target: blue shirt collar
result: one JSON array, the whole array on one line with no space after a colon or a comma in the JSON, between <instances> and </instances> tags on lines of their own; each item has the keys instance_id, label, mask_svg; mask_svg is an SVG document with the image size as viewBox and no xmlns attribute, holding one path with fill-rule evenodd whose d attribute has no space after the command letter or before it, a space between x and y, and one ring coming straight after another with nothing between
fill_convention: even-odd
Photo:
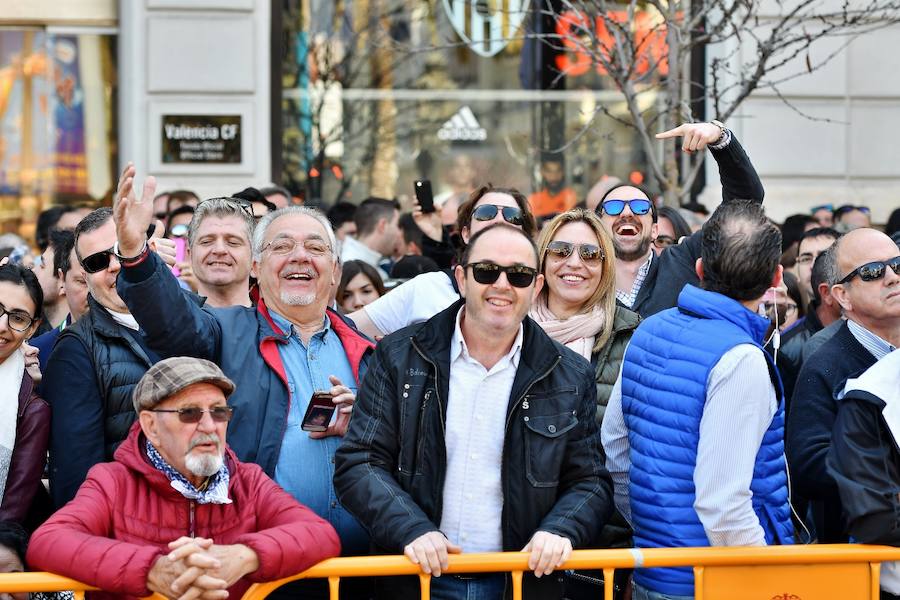
<instances>
[{"instance_id":1,"label":"blue shirt collar","mask_svg":"<svg viewBox=\"0 0 900 600\"><path fill-rule=\"evenodd\" d=\"M269 309L269 313L273 321L284 334L292 337L296 336L299 340L299 334L296 330L296 326L289 320L273 310ZM323 325L322 329L315 333L314 336L325 335L332 330L332 327L330 318L326 312L324 316Z\"/></svg>"}]
</instances>

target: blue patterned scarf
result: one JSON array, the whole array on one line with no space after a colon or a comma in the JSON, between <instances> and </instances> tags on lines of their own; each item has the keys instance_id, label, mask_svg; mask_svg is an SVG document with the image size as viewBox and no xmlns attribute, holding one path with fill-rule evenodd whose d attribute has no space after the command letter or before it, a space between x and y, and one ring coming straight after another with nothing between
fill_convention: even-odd
<instances>
[{"instance_id":1,"label":"blue patterned scarf","mask_svg":"<svg viewBox=\"0 0 900 600\"><path fill-rule=\"evenodd\" d=\"M200 504L228 504L232 502L228 497L228 490L230 475L224 463L217 473L212 476L204 490L199 490L179 472L166 462L153 445L147 440L146 445L147 456L153 466L164 474L170 481L171 486L188 499L193 500Z\"/></svg>"}]
</instances>

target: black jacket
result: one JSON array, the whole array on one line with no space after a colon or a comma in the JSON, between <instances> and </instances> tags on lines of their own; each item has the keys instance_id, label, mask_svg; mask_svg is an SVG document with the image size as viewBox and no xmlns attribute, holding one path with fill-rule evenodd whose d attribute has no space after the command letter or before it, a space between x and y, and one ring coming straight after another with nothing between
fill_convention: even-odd
<instances>
[{"instance_id":1,"label":"black jacket","mask_svg":"<svg viewBox=\"0 0 900 600\"><path fill-rule=\"evenodd\" d=\"M800 369L803 363L802 353L803 347L808 340L823 327L812 305L809 312L801 321L787 331L781 339L781 344L777 356L777 366L780 373L784 389L786 404L785 408L786 414L790 411L790 403ZM766 349L772 353L772 348L767 345Z\"/></svg>"},{"instance_id":2,"label":"black jacket","mask_svg":"<svg viewBox=\"0 0 900 600\"><path fill-rule=\"evenodd\" d=\"M379 342L368 373L359 391L350 428L336 454L334 483L340 502L369 530L376 550L399 554L409 542L426 533L438 530L442 514L443 489L446 470L445 421L449 392L450 346L457 314L464 301L460 300L428 321L407 327ZM536 531L541 530L568 537L576 548L590 542L607 520L613 507L611 481L605 469L595 421L596 393L593 368L583 358L551 340L536 323L527 317L524 322L523 348L508 404L502 470L504 504L502 518L503 551L520 551ZM531 597L560 597L559 578L528 578L525 583ZM419 597L415 578L407 588L391 592L402 596Z\"/></svg>"},{"instance_id":3,"label":"black jacket","mask_svg":"<svg viewBox=\"0 0 900 600\"><path fill-rule=\"evenodd\" d=\"M885 398L895 403L900 382L899 355L895 352L882 360L859 379L856 386L840 402L833 433L833 442L827 458L828 471L835 478L840 494L848 533L858 542L900 546L900 499L897 492L900 487L900 449L884 418Z\"/></svg>"},{"instance_id":4,"label":"black jacket","mask_svg":"<svg viewBox=\"0 0 900 600\"><path fill-rule=\"evenodd\" d=\"M699 281L695 269L696 260L701 256L702 233L698 231L680 243L670 247L652 260L647 276L643 283L631 308L645 318L660 311L676 306L678 296L685 284L690 283L699 287ZM718 164L723 191L723 201L737 199L754 200L762 203L764 195L764 188L749 158L734 135L729 145L720 150L709 150Z\"/></svg>"},{"instance_id":5,"label":"black jacket","mask_svg":"<svg viewBox=\"0 0 900 600\"><path fill-rule=\"evenodd\" d=\"M799 495L812 501L818 538L821 543L843 543L848 540L842 522L840 500L835 482L826 469L826 457L833 440L832 432L838 410L837 395L841 392L848 378L857 376L876 362L874 356L859 343L844 322L836 334L808 359L801 368L793 396L791 410L787 419L785 446L793 487Z\"/></svg>"},{"instance_id":6,"label":"black jacket","mask_svg":"<svg viewBox=\"0 0 900 600\"><path fill-rule=\"evenodd\" d=\"M89 296L89 311L76 323L62 332L49 359L43 383L43 395L52 408L50 443L50 492L57 509L72 499L92 466L100 462L111 461L115 450L126 437L136 417L132 400L132 391L142 376L158 359L146 346L141 334L117 323L106 309Z\"/></svg>"}]
</instances>

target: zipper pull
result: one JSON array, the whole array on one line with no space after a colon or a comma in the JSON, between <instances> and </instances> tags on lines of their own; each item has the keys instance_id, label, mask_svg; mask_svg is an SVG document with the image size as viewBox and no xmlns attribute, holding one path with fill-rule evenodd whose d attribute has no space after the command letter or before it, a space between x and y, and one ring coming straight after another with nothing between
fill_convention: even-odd
<instances>
[{"instance_id":1,"label":"zipper pull","mask_svg":"<svg viewBox=\"0 0 900 600\"><path fill-rule=\"evenodd\" d=\"M195 530L195 503L192 499L190 502L189 521L189 537L193 538L196 537Z\"/></svg>"}]
</instances>

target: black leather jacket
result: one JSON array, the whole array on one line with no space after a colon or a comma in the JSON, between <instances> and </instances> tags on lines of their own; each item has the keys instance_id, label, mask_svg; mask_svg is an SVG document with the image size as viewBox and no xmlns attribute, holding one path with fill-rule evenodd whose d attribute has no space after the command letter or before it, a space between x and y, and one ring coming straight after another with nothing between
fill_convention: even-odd
<instances>
[{"instance_id":1,"label":"black leather jacket","mask_svg":"<svg viewBox=\"0 0 900 600\"><path fill-rule=\"evenodd\" d=\"M441 520L446 461L445 430L447 400L449 396L450 345L457 315L464 301L460 300L428 321L398 331L379 342L366 377L359 391L350 428L336 454L334 484L340 501L369 531L377 551L400 554L408 543L427 532L436 531ZM583 358L551 340L536 323L527 317L524 322L523 348L508 404L502 467L503 504L502 523L503 551L520 551L538 529L567 537L577 547L589 544L609 517L613 507L611 481L606 471L595 420L596 392L593 368ZM529 597L560 597L559 578L530 578L525 578ZM393 595L419 597L415 579L406 590L391 590Z\"/></svg>"}]
</instances>

